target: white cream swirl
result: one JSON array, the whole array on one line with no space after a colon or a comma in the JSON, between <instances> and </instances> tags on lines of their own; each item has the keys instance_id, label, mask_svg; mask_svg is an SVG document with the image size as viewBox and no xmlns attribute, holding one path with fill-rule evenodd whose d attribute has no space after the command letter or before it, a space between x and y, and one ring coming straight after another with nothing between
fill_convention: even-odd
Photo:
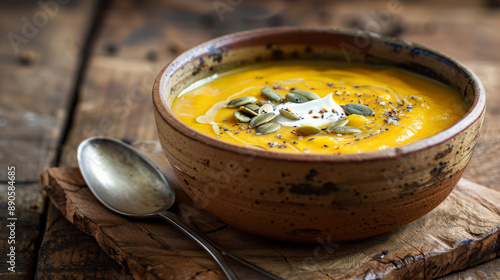
<instances>
[{"instance_id":1,"label":"white cream swirl","mask_svg":"<svg viewBox=\"0 0 500 280\"><path fill-rule=\"evenodd\" d=\"M276 117L273 121L277 122L284 126L293 127L304 125L313 125L319 127L326 125L339 119L346 116L343 110L332 98L333 93L330 94L322 98L302 103L297 103L289 102L276 106L275 111L277 114L280 109L288 110L301 118L298 120L291 120L279 114Z\"/></svg>"}]
</instances>

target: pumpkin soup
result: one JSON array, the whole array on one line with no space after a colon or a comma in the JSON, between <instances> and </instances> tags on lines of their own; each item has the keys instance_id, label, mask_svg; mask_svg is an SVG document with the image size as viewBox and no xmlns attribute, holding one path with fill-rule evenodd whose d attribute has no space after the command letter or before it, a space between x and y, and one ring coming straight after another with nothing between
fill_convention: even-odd
<instances>
[{"instance_id":1,"label":"pumpkin soup","mask_svg":"<svg viewBox=\"0 0 500 280\"><path fill-rule=\"evenodd\" d=\"M394 68L355 66L325 65L314 63L295 64L287 63L274 63L257 65L215 75L192 85L181 92L171 106L174 113L181 121L199 132L233 144L279 152L327 154L369 152L404 145L435 134L448 128L465 115L467 108L457 92L444 85L417 75Z\"/></svg>"}]
</instances>

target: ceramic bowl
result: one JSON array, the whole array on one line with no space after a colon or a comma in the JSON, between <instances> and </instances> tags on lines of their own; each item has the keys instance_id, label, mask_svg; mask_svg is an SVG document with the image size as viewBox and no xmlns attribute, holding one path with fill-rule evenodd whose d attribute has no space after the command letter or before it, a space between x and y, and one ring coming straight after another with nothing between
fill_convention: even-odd
<instances>
[{"instance_id":1,"label":"ceramic bowl","mask_svg":"<svg viewBox=\"0 0 500 280\"><path fill-rule=\"evenodd\" d=\"M164 152L182 188L199 205L234 228L253 234L281 240L307 242L322 240L337 242L361 239L390 231L418 219L439 205L451 191L462 175L473 153L483 120L485 105L485 94L483 86L475 74L453 59L417 44L364 32L308 28L268 28L242 32L220 37L199 45L178 56L161 71L154 84L153 97L158 135ZM275 60L318 60L398 67L439 81L457 90L470 109L460 121L444 131L420 141L403 146L380 151L355 154L321 155L287 154L236 146L199 133L183 123L174 115L169 107L180 91L197 80L231 69L254 63Z\"/></svg>"}]
</instances>

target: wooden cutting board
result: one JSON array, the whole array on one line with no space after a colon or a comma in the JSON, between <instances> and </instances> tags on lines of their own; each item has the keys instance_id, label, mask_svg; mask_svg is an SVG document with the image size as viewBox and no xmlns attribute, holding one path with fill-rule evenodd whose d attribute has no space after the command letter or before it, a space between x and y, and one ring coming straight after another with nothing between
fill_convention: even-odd
<instances>
[{"instance_id":1,"label":"wooden cutting board","mask_svg":"<svg viewBox=\"0 0 500 280\"><path fill-rule=\"evenodd\" d=\"M157 142L135 144L157 163L170 179L177 195L177 203L173 210L189 223L203 232L211 239L236 254L286 279L325 279L384 278L391 279L436 278L493 259L500 254L500 193L466 180L462 179L445 201L429 214L397 230L365 240L342 244L329 243L325 240L318 240L318 244L308 245L275 241L249 235L229 227L193 204L176 183L162 155ZM136 279L225 279L222 272L211 258L197 245L171 226L159 220L130 219L114 214L99 203L90 192L77 168L51 168L41 173L41 184L43 189L66 218L88 234L94 236L104 251L130 271ZM239 270L243 279L254 279L247 271Z\"/></svg>"}]
</instances>

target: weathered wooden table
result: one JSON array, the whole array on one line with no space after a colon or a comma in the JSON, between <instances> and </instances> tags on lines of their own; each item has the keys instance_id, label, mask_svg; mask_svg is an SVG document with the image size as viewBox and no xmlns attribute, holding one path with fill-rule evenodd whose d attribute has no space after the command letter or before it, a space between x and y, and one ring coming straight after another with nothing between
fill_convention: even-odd
<instances>
[{"instance_id":1,"label":"weathered wooden table","mask_svg":"<svg viewBox=\"0 0 500 280\"><path fill-rule=\"evenodd\" d=\"M148 1L129 0L108 2L67 0L63 1L9 1L0 3L0 157L1 161L0 182L0 238L2 246L0 279L36 278L41 279L130 279L130 274L100 249L95 240L69 223L45 197L38 182L40 172L50 166L76 166L75 151L81 141L89 136L104 135L131 141L147 142L157 139L149 93L155 76L166 63L185 49L219 35L251 28L286 25L321 26L364 29L417 42L441 51L457 59L475 71L482 80L487 90L487 115L476 151L464 177L500 192L500 125L497 120L500 116L500 6L498 1L402 1L395 0L365 1L252 1L248 0ZM7 270L9 232L6 227L9 221L7 190L9 185L8 169L15 166L16 274ZM498 258L467 270L448 275L444 279L494 279L499 277L500 262Z\"/></svg>"}]
</instances>

